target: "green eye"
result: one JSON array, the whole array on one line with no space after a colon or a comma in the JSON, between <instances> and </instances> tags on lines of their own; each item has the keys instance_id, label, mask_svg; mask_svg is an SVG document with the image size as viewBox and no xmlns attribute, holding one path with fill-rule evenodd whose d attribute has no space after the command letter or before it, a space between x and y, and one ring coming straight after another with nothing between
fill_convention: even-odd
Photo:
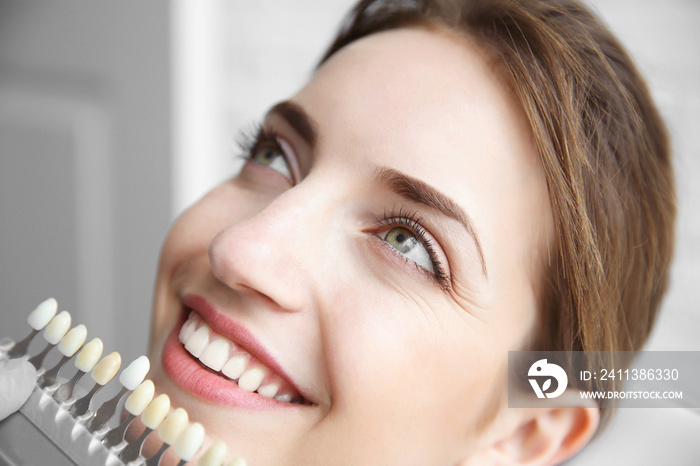
<instances>
[{"instance_id":1,"label":"green eye","mask_svg":"<svg viewBox=\"0 0 700 466\"><path fill-rule=\"evenodd\" d=\"M433 264L429 253L424 245L415 233L406 228L400 227L394 227L386 232L382 239L393 248L412 262L430 272L434 273Z\"/></svg>"},{"instance_id":2,"label":"green eye","mask_svg":"<svg viewBox=\"0 0 700 466\"><path fill-rule=\"evenodd\" d=\"M271 168L292 181L291 171L284 153L276 144L266 143L258 146L254 151L251 157L252 160L261 165Z\"/></svg>"}]
</instances>

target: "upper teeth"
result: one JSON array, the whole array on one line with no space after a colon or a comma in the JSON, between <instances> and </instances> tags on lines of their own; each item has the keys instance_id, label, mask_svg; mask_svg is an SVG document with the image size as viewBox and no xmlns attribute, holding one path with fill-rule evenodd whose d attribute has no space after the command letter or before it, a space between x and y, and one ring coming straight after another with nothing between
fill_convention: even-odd
<instances>
[{"instance_id":1,"label":"upper teeth","mask_svg":"<svg viewBox=\"0 0 700 466\"><path fill-rule=\"evenodd\" d=\"M237 381L239 388L251 392L256 392L263 396L285 402L291 402L295 397L292 393L280 393L282 379L271 370L258 362L251 363L251 356L244 352L229 340L213 332L207 324L201 320L197 313L191 312L187 321L182 327L179 334L179 339L187 351L212 370L221 372L229 378ZM279 379L280 383L273 381L263 384L266 379ZM294 390L288 387L287 391Z\"/></svg>"}]
</instances>

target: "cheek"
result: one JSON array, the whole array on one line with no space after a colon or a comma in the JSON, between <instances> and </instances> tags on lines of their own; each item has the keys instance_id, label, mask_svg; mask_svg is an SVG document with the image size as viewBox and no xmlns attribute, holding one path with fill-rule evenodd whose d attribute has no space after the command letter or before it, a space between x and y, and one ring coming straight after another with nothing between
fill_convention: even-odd
<instances>
[{"instance_id":1,"label":"cheek","mask_svg":"<svg viewBox=\"0 0 700 466\"><path fill-rule=\"evenodd\" d=\"M335 421L344 425L344 432L356 442L372 443L378 439L386 439L382 447L399 452L409 450L416 456L423 452L426 457L440 453L433 450L435 446L459 445L468 431L474 431L496 386L500 381L500 371L506 352L504 347L495 347L489 334L493 330L480 321L459 314L464 312L441 296L421 296L412 290L368 282L363 284L363 294L344 304L344 309L339 309L334 323L335 341L332 373L335 377L334 407L342 414ZM383 432L402 432L401 436L387 438ZM415 456L409 462L416 462Z\"/></svg>"}]
</instances>

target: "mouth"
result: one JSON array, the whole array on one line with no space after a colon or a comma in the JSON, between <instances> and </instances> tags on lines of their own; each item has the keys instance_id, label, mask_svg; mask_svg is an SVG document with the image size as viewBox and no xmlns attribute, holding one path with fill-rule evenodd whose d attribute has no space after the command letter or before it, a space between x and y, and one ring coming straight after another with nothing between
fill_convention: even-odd
<instances>
[{"instance_id":1,"label":"mouth","mask_svg":"<svg viewBox=\"0 0 700 466\"><path fill-rule=\"evenodd\" d=\"M163 367L173 381L182 388L204 399L215 403L252 409L298 408L302 405L313 405L300 392L273 358L266 353L247 331L222 316L199 297L186 297L183 315L168 339L163 352Z\"/></svg>"}]
</instances>

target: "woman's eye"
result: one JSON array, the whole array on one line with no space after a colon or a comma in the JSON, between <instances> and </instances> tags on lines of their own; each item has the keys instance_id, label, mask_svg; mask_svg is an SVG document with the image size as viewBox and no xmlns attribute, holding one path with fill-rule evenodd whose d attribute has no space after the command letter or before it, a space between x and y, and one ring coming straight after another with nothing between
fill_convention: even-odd
<instances>
[{"instance_id":1,"label":"woman's eye","mask_svg":"<svg viewBox=\"0 0 700 466\"><path fill-rule=\"evenodd\" d=\"M424 269L433 274L435 273L432 259L428 251L417 235L408 229L403 227L394 227L379 235L380 238L405 257Z\"/></svg>"},{"instance_id":2,"label":"woman's eye","mask_svg":"<svg viewBox=\"0 0 700 466\"><path fill-rule=\"evenodd\" d=\"M287 159L284 153L276 144L268 143L263 143L256 147L251 155L251 160L276 171L286 177L287 179L292 180L291 170L288 164Z\"/></svg>"}]
</instances>

